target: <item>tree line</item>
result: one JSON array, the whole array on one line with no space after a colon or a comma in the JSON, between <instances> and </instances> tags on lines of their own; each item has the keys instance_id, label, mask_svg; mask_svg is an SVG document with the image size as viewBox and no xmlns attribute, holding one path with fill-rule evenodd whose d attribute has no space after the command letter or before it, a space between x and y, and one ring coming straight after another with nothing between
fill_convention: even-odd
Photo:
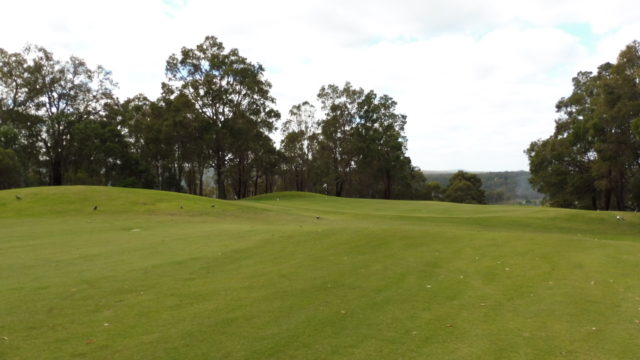
<instances>
[{"instance_id":1,"label":"tree line","mask_svg":"<svg viewBox=\"0 0 640 360\"><path fill-rule=\"evenodd\" d=\"M318 108L307 101L293 106L285 118L276 110L270 82L264 78L264 67L241 56L236 48L227 50L217 38L209 36L194 48L184 47L166 60L166 81L161 84L161 95L154 101L141 94L120 101L113 93L117 87L109 72L100 66L92 68L77 56L61 61L44 47L28 46L21 52L11 53L0 48L0 188L46 185L84 184L150 188L237 199L278 190L310 191L338 196L396 199L444 199L444 189L434 189L407 155L406 116L399 113L395 99L350 84L322 86L317 95ZM458 177L466 182L449 193L459 193L477 186L477 181L466 174ZM463 202L483 202L476 192L465 197L459 194L450 198ZM280 123L281 140L278 148L269 135L275 131Z\"/></svg>"},{"instance_id":2,"label":"tree line","mask_svg":"<svg viewBox=\"0 0 640 360\"><path fill-rule=\"evenodd\" d=\"M620 210L637 210L640 206L640 42L634 40L620 52L615 63L605 63L599 66L595 73L586 71L579 72L573 79L573 90L570 95L559 100L555 108L560 115L556 122L554 133L548 138L532 142L526 152L530 162L531 182L535 189L545 195L545 201L552 206L583 209Z\"/></svg>"},{"instance_id":3,"label":"tree line","mask_svg":"<svg viewBox=\"0 0 640 360\"><path fill-rule=\"evenodd\" d=\"M539 205L544 196L534 190L529 182L530 174L528 171L499 171L497 172L478 172L476 175L480 178L485 195L485 202L488 204L510 204L533 205ZM453 172L435 171L424 171L427 177L434 190L442 192L442 188L448 185L449 182L454 174Z\"/></svg>"}]
</instances>

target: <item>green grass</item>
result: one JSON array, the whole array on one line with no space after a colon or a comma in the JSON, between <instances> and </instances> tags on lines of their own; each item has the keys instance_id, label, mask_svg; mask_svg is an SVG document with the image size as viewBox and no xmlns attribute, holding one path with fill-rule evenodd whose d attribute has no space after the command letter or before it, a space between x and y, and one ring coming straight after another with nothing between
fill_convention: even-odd
<instances>
[{"instance_id":1,"label":"green grass","mask_svg":"<svg viewBox=\"0 0 640 360\"><path fill-rule=\"evenodd\" d=\"M0 191L0 359L478 359L640 359L640 215L624 213L625 221L617 221L613 212L590 212L510 206L479 206L426 202L343 199L300 193L280 193L234 202L157 191L94 187L56 187Z\"/></svg>"}]
</instances>

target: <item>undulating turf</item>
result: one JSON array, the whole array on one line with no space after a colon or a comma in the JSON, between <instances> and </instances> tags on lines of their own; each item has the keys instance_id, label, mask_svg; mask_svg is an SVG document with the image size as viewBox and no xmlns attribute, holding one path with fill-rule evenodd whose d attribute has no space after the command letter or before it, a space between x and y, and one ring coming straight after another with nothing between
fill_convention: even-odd
<instances>
[{"instance_id":1,"label":"undulating turf","mask_svg":"<svg viewBox=\"0 0 640 360\"><path fill-rule=\"evenodd\" d=\"M427 202L342 199L302 193L279 193L242 201L223 201L159 191L95 187L53 187L0 191L0 359L518 359L640 359L640 215L627 213L618 221L614 212L591 212L509 206L477 206Z\"/></svg>"}]
</instances>

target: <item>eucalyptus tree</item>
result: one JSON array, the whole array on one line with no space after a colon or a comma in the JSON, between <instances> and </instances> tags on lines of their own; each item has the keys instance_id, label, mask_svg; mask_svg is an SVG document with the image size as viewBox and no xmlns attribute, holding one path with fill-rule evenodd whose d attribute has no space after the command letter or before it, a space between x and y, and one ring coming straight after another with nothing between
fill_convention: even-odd
<instances>
[{"instance_id":1,"label":"eucalyptus tree","mask_svg":"<svg viewBox=\"0 0 640 360\"><path fill-rule=\"evenodd\" d=\"M283 177L286 189L317 191L342 196L393 198L396 190L399 197L410 198L426 193L424 186L425 181L412 166L410 158L406 154L406 139L405 134L406 116L398 112L396 100L387 95L378 96L374 91L367 91L353 86L348 82L341 87L333 84L320 87L317 97L322 113L317 121L314 106L307 102L293 106L282 128L281 152L283 157Z\"/></svg>"},{"instance_id":2,"label":"eucalyptus tree","mask_svg":"<svg viewBox=\"0 0 640 360\"><path fill-rule=\"evenodd\" d=\"M33 89L29 75L29 65L24 53L10 53L0 47L0 125L8 125L12 120L12 113L16 111L23 110L33 101Z\"/></svg>"},{"instance_id":3,"label":"eucalyptus tree","mask_svg":"<svg viewBox=\"0 0 640 360\"><path fill-rule=\"evenodd\" d=\"M10 54L5 51L0 51L1 70L0 75L0 123L9 123L20 131L22 138L31 148L42 152L41 157L46 159L48 171L49 185L60 185L64 183L64 175L68 162L68 152L74 127L84 121L95 120L103 114L105 105L113 100L112 90L117 86L111 79L110 73L100 66L92 69L81 59L73 56L64 61L56 59L51 52L42 47L28 45L21 54Z\"/></svg>"},{"instance_id":4,"label":"eucalyptus tree","mask_svg":"<svg viewBox=\"0 0 640 360\"><path fill-rule=\"evenodd\" d=\"M597 75L598 85L598 91L597 96L593 98L596 110L596 116L591 125L591 129L594 140L594 150L597 156L594 166L594 175L596 179L596 184L604 187L611 192L611 199L617 209L637 208L639 204L630 204L628 194L640 194L640 189L634 188L632 179L640 174L640 140L632 130L632 123L640 117L640 42L634 41L621 51L615 64L605 64L600 67Z\"/></svg>"},{"instance_id":5,"label":"eucalyptus tree","mask_svg":"<svg viewBox=\"0 0 640 360\"><path fill-rule=\"evenodd\" d=\"M397 104L395 100L387 95L378 96L375 92L369 90L358 103L356 125L354 129L354 142L358 156L356 160L359 172L364 172L365 178L374 179L377 183L382 185L382 195L386 200L391 198L394 185L404 179L404 186L409 186L412 169L410 159L405 155L407 141L403 131L406 124L406 116L398 113L396 108Z\"/></svg>"},{"instance_id":6,"label":"eucalyptus tree","mask_svg":"<svg viewBox=\"0 0 640 360\"><path fill-rule=\"evenodd\" d=\"M163 125L161 121L164 118L158 116L161 112L157 103L152 101L143 95L140 94L125 100L122 104L122 121L126 129L127 137L132 151L147 175L142 180L143 186L158 189L163 189L163 184L167 183L166 179L167 177L166 169L168 168L169 159L172 155L164 144L164 137Z\"/></svg>"},{"instance_id":7,"label":"eucalyptus tree","mask_svg":"<svg viewBox=\"0 0 640 360\"><path fill-rule=\"evenodd\" d=\"M66 154L67 162L67 169L65 173L65 184L113 185L118 186L129 185L132 178L138 178L137 173L131 171L131 149L119 121L119 104L115 103L107 107L104 114L99 121L82 121L74 126Z\"/></svg>"},{"instance_id":8,"label":"eucalyptus tree","mask_svg":"<svg viewBox=\"0 0 640 360\"><path fill-rule=\"evenodd\" d=\"M264 66L255 64L240 55L237 49L226 51L223 45L216 37L207 36L203 42L194 48L183 47L179 54L170 56L166 64L166 73L170 83L189 97L200 115L209 123L209 133L202 135L207 137L208 148L216 174L216 181L219 198L226 198L226 180L227 163L231 156L230 148L236 141L229 132L234 121L245 121L248 117L259 132L269 132L273 130L275 120L279 118L279 114L273 107L275 100L270 94L271 84L264 77Z\"/></svg>"},{"instance_id":9,"label":"eucalyptus tree","mask_svg":"<svg viewBox=\"0 0 640 360\"><path fill-rule=\"evenodd\" d=\"M283 153L284 159L283 166L284 180L287 184L287 188L291 188L297 191L306 191L310 190L310 176L313 156L316 151L317 139L318 122L315 117L316 109L313 105L306 101L295 105L290 109L288 118L284 121L281 129L282 137L280 146Z\"/></svg>"},{"instance_id":10,"label":"eucalyptus tree","mask_svg":"<svg viewBox=\"0 0 640 360\"><path fill-rule=\"evenodd\" d=\"M354 128L357 123L357 110L358 104L364 96L364 90L360 88L355 88L348 82L341 88L333 84L321 87L317 96L325 116L320 122L320 139L318 147L318 162L325 171L325 180L331 187L335 196L342 196L346 185L350 181L354 171L356 154L353 139Z\"/></svg>"},{"instance_id":11,"label":"eucalyptus tree","mask_svg":"<svg viewBox=\"0 0 640 360\"><path fill-rule=\"evenodd\" d=\"M558 102L557 109L560 114L553 135L546 139L533 142L526 151L530 161L531 181L536 189L545 194L547 203L556 206L610 210L614 208L620 210L640 208L640 135L638 131L640 120L640 42L634 41L621 51L615 63L605 63L599 67L597 73L581 72L574 78L572 94Z\"/></svg>"},{"instance_id":12,"label":"eucalyptus tree","mask_svg":"<svg viewBox=\"0 0 640 360\"><path fill-rule=\"evenodd\" d=\"M165 106L168 110L172 128L174 132L173 141L173 146L176 152L176 167L179 178L184 179L188 192L193 194L204 195L205 171L209 168L211 163L206 149L207 143L205 135L209 132L209 125L196 109L193 103L186 94L181 92L170 98L164 100Z\"/></svg>"},{"instance_id":13,"label":"eucalyptus tree","mask_svg":"<svg viewBox=\"0 0 640 360\"><path fill-rule=\"evenodd\" d=\"M39 170L40 166L40 146L37 140L39 134L35 125L39 120L30 111L30 107L34 102L35 93L33 83L33 78L30 74L30 64L24 52L11 53L0 48L0 147L13 151L21 164L22 174L22 182L28 185L41 185Z\"/></svg>"},{"instance_id":14,"label":"eucalyptus tree","mask_svg":"<svg viewBox=\"0 0 640 360\"><path fill-rule=\"evenodd\" d=\"M235 198L240 199L249 196L251 191L255 173L257 173L256 164L261 153L260 147L268 145L263 140L263 136L268 138L256 125L251 117L246 116L242 113L238 113L227 125L226 132L233 141L229 145L228 178L234 193Z\"/></svg>"},{"instance_id":15,"label":"eucalyptus tree","mask_svg":"<svg viewBox=\"0 0 640 360\"><path fill-rule=\"evenodd\" d=\"M348 82L341 88L335 85L323 86L318 93L318 99L322 106L323 116L319 123L319 130L315 160L320 167L327 170L323 172L335 195L340 196L347 194L352 196L392 198L395 188L413 188L411 182L416 181L410 159L406 154L406 139L404 132L407 117L397 111L397 102L388 95L379 96L373 91L365 91L361 88L355 88ZM404 191L399 196L411 198L410 192Z\"/></svg>"},{"instance_id":16,"label":"eucalyptus tree","mask_svg":"<svg viewBox=\"0 0 640 360\"><path fill-rule=\"evenodd\" d=\"M64 174L67 163L67 152L70 142L73 128L79 123L100 116L103 112L105 104L113 100L112 90L117 86L111 79L110 73L100 66L92 69L81 59L73 56L64 62L54 58L52 53L41 47L29 47L26 52L31 57L30 74L33 78L33 84L34 100L30 106L33 113L41 120L37 123L38 133L38 140L41 144L49 164L50 185L60 185L64 183Z\"/></svg>"},{"instance_id":17,"label":"eucalyptus tree","mask_svg":"<svg viewBox=\"0 0 640 360\"><path fill-rule=\"evenodd\" d=\"M525 151L529 158L531 176L530 181L535 188L546 196L545 202L552 206L573 208L594 209L598 207L598 202L603 192L606 196L607 190L601 183L600 190L596 187L594 172L594 163L597 158L597 154L594 150L594 141L590 127L596 117L593 99L597 92L597 78L590 72L580 72L573 79L574 90L570 96L560 99L556 105L556 110L560 115L556 122L555 131L549 138L532 142L529 148Z\"/></svg>"}]
</instances>

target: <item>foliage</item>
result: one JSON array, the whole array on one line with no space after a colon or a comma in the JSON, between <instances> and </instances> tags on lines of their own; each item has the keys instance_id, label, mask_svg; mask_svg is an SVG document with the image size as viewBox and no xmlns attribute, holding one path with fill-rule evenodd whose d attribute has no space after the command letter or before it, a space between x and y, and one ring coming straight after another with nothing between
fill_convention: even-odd
<instances>
[{"instance_id":1,"label":"foliage","mask_svg":"<svg viewBox=\"0 0 640 360\"><path fill-rule=\"evenodd\" d=\"M543 195L533 190L529 180L531 174L527 171L503 171L501 172L480 172L476 173L482 182L482 188L485 192L485 201L489 204L539 204L543 197ZM430 183L442 187L446 187L450 178L455 174L452 172L436 172L424 171Z\"/></svg>"},{"instance_id":2,"label":"foliage","mask_svg":"<svg viewBox=\"0 0 640 360\"><path fill-rule=\"evenodd\" d=\"M462 171L458 171L450 178L449 183L444 193L444 201L472 204L485 204L485 194L483 189L482 191L482 182L476 174L469 173Z\"/></svg>"},{"instance_id":3,"label":"foliage","mask_svg":"<svg viewBox=\"0 0 640 360\"><path fill-rule=\"evenodd\" d=\"M621 51L615 64L605 63L599 67L597 73L581 72L573 79L573 92L569 97L563 98L557 103L557 110L560 114L553 135L546 139L533 142L526 151L530 162L531 182L536 189L545 194L545 201L552 206L575 208L608 210L612 208L620 210L640 208L640 203L635 195L639 192L637 178L640 171L640 139L638 131L638 120L640 116L640 42L634 41Z\"/></svg>"},{"instance_id":4,"label":"foliage","mask_svg":"<svg viewBox=\"0 0 640 360\"><path fill-rule=\"evenodd\" d=\"M40 150L39 157L26 151L21 156L27 163L27 167L37 167L40 157L44 158L48 171L48 182L51 186L64 184L64 176L69 166L69 160L72 156L70 149L74 128L85 122L98 121L106 103L112 100L112 90L115 86L110 77L110 73L101 67L90 69L83 60L72 56L66 61L56 60L50 52L41 47L28 46L22 53L8 53L4 50L0 51L0 62L4 70L0 74L0 125L10 125L20 132L22 142L28 145L30 151Z\"/></svg>"},{"instance_id":5,"label":"foliage","mask_svg":"<svg viewBox=\"0 0 640 360\"><path fill-rule=\"evenodd\" d=\"M396 111L397 102L387 95L378 96L374 91L366 91L347 82L343 87L331 84L321 87L317 95L323 115L316 121L315 107L306 101L291 108L289 119L283 125L283 139L281 143L284 158L283 167L285 174L284 189L322 192L342 196L377 198L428 199L423 175L411 166L411 162L406 153L406 139L404 132L406 117Z\"/></svg>"},{"instance_id":6,"label":"foliage","mask_svg":"<svg viewBox=\"0 0 640 360\"><path fill-rule=\"evenodd\" d=\"M284 188L299 191L310 190L312 186L311 182L313 175L313 156L317 154L318 133L317 135L318 122L315 118L316 107L306 101L293 106L289 112L289 116L282 125L282 133L283 137L280 147L283 158L282 165Z\"/></svg>"},{"instance_id":7,"label":"foliage","mask_svg":"<svg viewBox=\"0 0 640 360\"><path fill-rule=\"evenodd\" d=\"M22 169L17 157L14 151L9 149L5 149L0 146L0 189L6 189L21 186L21 176Z\"/></svg>"},{"instance_id":8,"label":"foliage","mask_svg":"<svg viewBox=\"0 0 640 360\"><path fill-rule=\"evenodd\" d=\"M226 176L233 176L236 180L234 188L236 198L242 198L248 195L247 185L250 175L250 169L256 155L260 153L254 146L263 143L264 135L274 129L274 121L279 118L279 113L271 107L276 101L270 94L271 84L263 78L264 69L262 65L252 63L240 55L237 49L232 49L226 52L222 43L212 36L207 36L203 42L194 48L182 48L180 55L173 55L167 60L166 71L169 81L175 85L173 91L185 93L194 105L198 116L203 118L206 123L205 145L211 156L216 173L219 198L226 198ZM230 163L236 174L228 174Z\"/></svg>"},{"instance_id":9,"label":"foliage","mask_svg":"<svg viewBox=\"0 0 640 360\"><path fill-rule=\"evenodd\" d=\"M241 56L237 49L226 49L216 37L209 36L193 48L184 47L166 60L166 83L161 84L161 96L154 100L140 94L122 101L112 95L116 84L101 65L91 70L82 59L73 56L62 62L42 47L30 46L20 53L9 53L0 49L0 145L14 152L21 166L20 180L12 184L33 185L90 184L153 188L201 195L215 193L218 198L243 198L277 190L311 191L350 197L421 199L442 199L442 190L427 184L422 172L413 166L407 154L406 116L397 112L397 102L391 97L353 86L347 82L342 87L332 84L321 87L317 95L318 109L308 101L294 105L282 123L280 147L276 148L270 137L280 117L271 94L271 84L264 76L264 67ZM215 191L207 180L215 177Z\"/></svg>"}]
</instances>

